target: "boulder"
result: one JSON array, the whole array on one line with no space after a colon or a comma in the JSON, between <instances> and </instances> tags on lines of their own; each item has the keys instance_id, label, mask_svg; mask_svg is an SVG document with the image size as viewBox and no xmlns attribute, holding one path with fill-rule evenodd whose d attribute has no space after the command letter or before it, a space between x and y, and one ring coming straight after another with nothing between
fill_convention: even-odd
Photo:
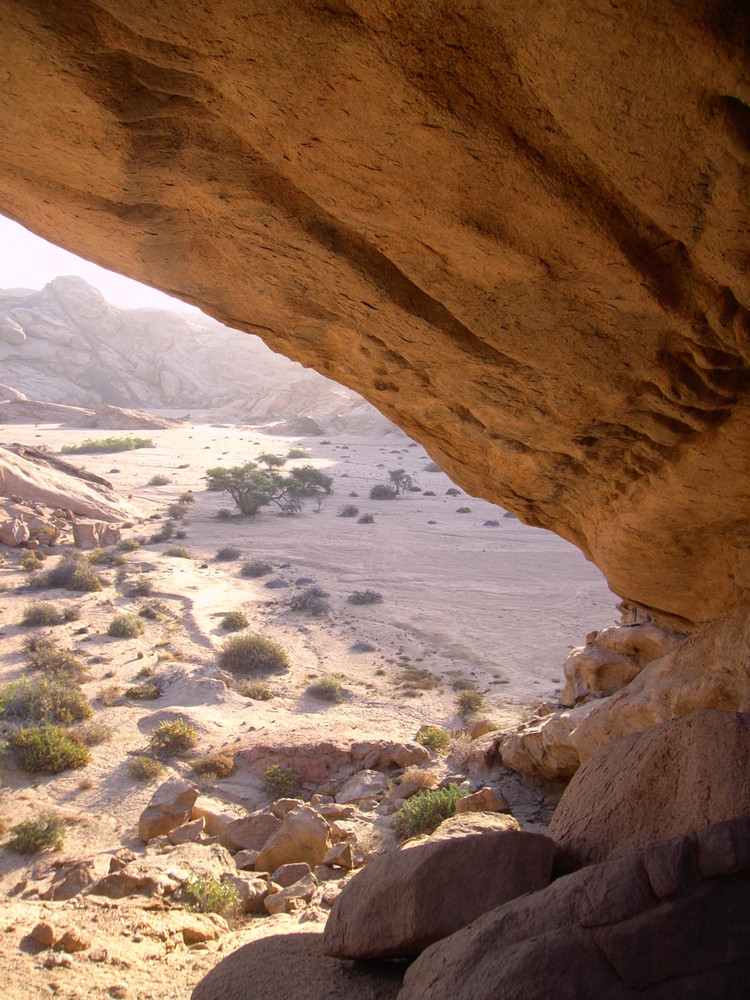
<instances>
[{"instance_id":1,"label":"boulder","mask_svg":"<svg viewBox=\"0 0 750 1000\"><path fill-rule=\"evenodd\" d=\"M235 820L228 825L220 836L220 844L230 850L248 850L261 851L270 838L281 829L281 821L268 810L260 810L245 817Z\"/></svg>"},{"instance_id":2,"label":"boulder","mask_svg":"<svg viewBox=\"0 0 750 1000\"><path fill-rule=\"evenodd\" d=\"M483 833L512 832L521 830L518 823L511 815L501 813L469 812L461 814L457 814L443 821L431 835L431 840L459 837L475 833Z\"/></svg>"},{"instance_id":3,"label":"boulder","mask_svg":"<svg viewBox=\"0 0 750 1000\"><path fill-rule=\"evenodd\" d=\"M388 789L388 776L378 771L365 769L358 772L347 781L336 796L336 803L341 804L355 804L363 800L380 796Z\"/></svg>"},{"instance_id":4,"label":"boulder","mask_svg":"<svg viewBox=\"0 0 750 1000\"><path fill-rule=\"evenodd\" d=\"M319 785L341 773L352 774L352 755L348 744L325 741L316 743L306 742L286 745L270 744L259 742L251 746L244 747L235 754L238 764L243 761L252 772L262 777L268 767L275 765L290 767L299 777L301 782Z\"/></svg>"},{"instance_id":5,"label":"boulder","mask_svg":"<svg viewBox=\"0 0 750 1000\"><path fill-rule=\"evenodd\" d=\"M594 708L594 703L584 703L575 708L536 719L517 732L506 735L500 744L500 754L504 765L528 778L547 781L568 781L580 765L579 753L573 743L571 734Z\"/></svg>"},{"instance_id":6,"label":"boulder","mask_svg":"<svg viewBox=\"0 0 750 1000\"><path fill-rule=\"evenodd\" d=\"M181 934L184 944L189 946L219 939L223 933L227 932L229 928L226 920L218 914L212 913L205 914L185 911L175 911L170 914L170 925Z\"/></svg>"},{"instance_id":7,"label":"boulder","mask_svg":"<svg viewBox=\"0 0 750 1000\"><path fill-rule=\"evenodd\" d=\"M403 978L403 968L397 963L370 963L364 965L341 961L324 956L322 948L322 933L301 930L290 934L276 934L243 945L224 958L197 983L192 994L192 1000L288 1000L396 1000Z\"/></svg>"},{"instance_id":8,"label":"boulder","mask_svg":"<svg viewBox=\"0 0 750 1000\"><path fill-rule=\"evenodd\" d=\"M239 894L243 914L266 914L264 902L269 890L267 879L258 877L249 877L230 874L222 875L222 881L230 883L236 888Z\"/></svg>"},{"instance_id":9,"label":"boulder","mask_svg":"<svg viewBox=\"0 0 750 1000\"><path fill-rule=\"evenodd\" d=\"M282 798L276 800L269 805L269 810L281 821L287 813L297 806L305 804L303 800L294 798Z\"/></svg>"},{"instance_id":10,"label":"boulder","mask_svg":"<svg viewBox=\"0 0 750 1000\"><path fill-rule=\"evenodd\" d=\"M305 862L298 862L283 865L276 869L270 876L271 882L284 888L291 886L308 875L311 870L309 865Z\"/></svg>"},{"instance_id":11,"label":"boulder","mask_svg":"<svg viewBox=\"0 0 750 1000\"><path fill-rule=\"evenodd\" d=\"M550 824L548 834L560 846L565 866L571 868L625 855L663 837L687 834L725 820L750 814L750 715L709 710L704 710L610 743L581 767L565 791Z\"/></svg>"},{"instance_id":12,"label":"boulder","mask_svg":"<svg viewBox=\"0 0 750 1000\"><path fill-rule=\"evenodd\" d=\"M492 910L461 931L426 950L408 969L400 1000L497 1000L498 996L530 1000L601 1000L673 1000L746 997L750 966L750 820L744 818L650 846L643 852L624 856L557 879L549 887Z\"/></svg>"},{"instance_id":13,"label":"boulder","mask_svg":"<svg viewBox=\"0 0 750 1000\"><path fill-rule=\"evenodd\" d=\"M234 814L218 811L205 804L205 800L199 798L193 806L191 814L193 819L203 818L204 822L204 828L207 835L212 836L221 836L230 824L234 822L237 818Z\"/></svg>"},{"instance_id":14,"label":"boulder","mask_svg":"<svg viewBox=\"0 0 750 1000\"><path fill-rule=\"evenodd\" d=\"M11 547L15 547L21 545L29 540L30 536L30 532L28 527L24 522L17 518L13 518L0 524L0 543Z\"/></svg>"},{"instance_id":15,"label":"boulder","mask_svg":"<svg viewBox=\"0 0 750 1000\"><path fill-rule=\"evenodd\" d=\"M321 863L327 866L332 866L351 870L356 867L356 861L354 852L354 848L351 842L343 842L334 845L327 853L324 857Z\"/></svg>"},{"instance_id":16,"label":"boulder","mask_svg":"<svg viewBox=\"0 0 750 1000\"><path fill-rule=\"evenodd\" d=\"M239 870L253 870L259 852L254 850L239 850L234 856L235 867Z\"/></svg>"},{"instance_id":17,"label":"boulder","mask_svg":"<svg viewBox=\"0 0 750 1000\"><path fill-rule=\"evenodd\" d=\"M76 547L82 549L92 549L99 546L107 546L116 544L120 539L120 529L101 521L86 521L78 519L73 524L73 539Z\"/></svg>"},{"instance_id":18,"label":"boulder","mask_svg":"<svg viewBox=\"0 0 750 1000\"><path fill-rule=\"evenodd\" d=\"M484 787L476 792L458 800L455 809L457 815L470 812L503 813L510 813L510 807L502 795L489 787Z\"/></svg>"},{"instance_id":19,"label":"boulder","mask_svg":"<svg viewBox=\"0 0 750 1000\"><path fill-rule=\"evenodd\" d=\"M333 906L324 934L325 954L342 958L357 959L408 957L417 955L431 944L454 933L488 911L521 894L535 891L548 885L556 852L554 843L542 835L509 830L490 832L457 834L423 842L398 852L378 856L348 882Z\"/></svg>"},{"instance_id":20,"label":"boulder","mask_svg":"<svg viewBox=\"0 0 750 1000\"><path fill-rule=\"evenodd\" d=\"M423 763L430 759L429 751L421 744L415 741L399 742L381 741L361 741L351 745L352 759L366 769L376 769L382 767L398 767L402 768Z\"/></svg>"},{"instance_id":21,"label":"boulder","mask_svg":"<svg viewBox=\"0 0 750 1000\"><path fill-rule=\"evenodd\" d=\"M180 779L170 779L157 788L148 805L139 818L139 837L144 842L163 834L167 834L173 829L187 822L191 817L192 807L199 794L197 786L191 782Z\"/></svg>"},{"instance_id":22,"label":"boulder","mask_svg":"<svg viewBox=\"0 0 750 1000\"><path fill-rule=\"evenodd\" d=\"M198 841L204 829L205 823L204 817L199 817L169 831L168 836L171 843L175 845Z\"/></svg>"},{"instance_id":23,"label":"boulder","mask_svg":"<svg viewBox=\"0 0 750 1000\"><path fill-rule=\"evenodd\" d=\"M329 823L311 806L298 806L286 815L279 829L270 837L256 859L256 871L274 871L282 865L289 863L305 862L312 868L320 863L331 846Z\"/></svg>"},{"instance_id":24,"label":"boulder","mask_svg":"<svg viewBox=\"0 0 750 1000\"><path fill-rule=\"evenodd\" d=\"M81 928L71 927L66 927L54 944L55 950L73 953L90 950L92 942L91 938L87 931Z\"/></svg>"},{"instance_id":25,"label":"boulder","mask_svg":"<svg viewBox=\"0 0 750 1000\"><path fill-rule=\"evenodd\" d=\"M290 912L311 901L318 883L313 873L309 872L304 877L293 884L277 892L266 894L264 905L267 912L272 915Z\"/></svg>"}]
</instances>

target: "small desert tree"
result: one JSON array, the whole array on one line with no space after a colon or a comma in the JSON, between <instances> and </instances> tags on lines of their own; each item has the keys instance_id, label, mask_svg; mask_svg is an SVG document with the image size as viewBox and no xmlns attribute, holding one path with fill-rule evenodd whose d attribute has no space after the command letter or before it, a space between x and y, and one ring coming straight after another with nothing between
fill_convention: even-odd
<instances>
[{"instance_id":1,"label":"small desert tree","mask_svg":"<svg viewBox=\"0 0 750 1000\"><path fill-rule=\"evenodd\" d=\"M401 493L410 490L413 485L413 481L412 477L408 475L404 469L389 470L389 479L397 495Z\"/></svg>"},{"instance_id":2,"label":"small desert tree","mask_svg":"<svg viewBox=\"0 0 750 1000\"><path fill-rule=\"evenodd\" d=\"M311 467L304 467L284 476L271 469L259 470L255 462L248 462L243 465L228 468L218 467L207 470L206 477L209 491L227 491L243 514L250 516L258 513L262 507L273 504L285 513L299 513L304 498L320 492L331 493L333 480Z\"/></svg>"},{"instance_id":3,"label":"small desert tree","mask_svg":"<svg viewBox=\"0 0 750 1000\"><path fill-rule=\"evenodd\" d=\"M258 456L257 461L265 465L268 469L279 468L285 465L286 461L285 457L269 453L263 453Z\"/></svg>"}]
</instances>

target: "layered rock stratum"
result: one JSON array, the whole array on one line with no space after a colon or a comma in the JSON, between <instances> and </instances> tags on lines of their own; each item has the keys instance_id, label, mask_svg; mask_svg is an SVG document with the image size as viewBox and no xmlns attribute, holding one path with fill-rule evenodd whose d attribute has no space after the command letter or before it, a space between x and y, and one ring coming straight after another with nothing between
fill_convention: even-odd
<instances>
[{"instance_id":1,"label":"layered rock stratum","mask_svg":"<svg viewBox=\"0 0 750 1000\"><path fill-rule=\"evenodd\" d=\"M75 251L192 302L231 326L259 333L269 345L361 392L417 439L461 485L574 542L602 568L615 593L686 625L709 621L748 598L748 303L749 16L743 3L613 5L601 2L439 5L347 2L240 4L216 0L190 5L103 0L6 2L0 8L4 52L0 123L0 206L6 214Z\"/></svg>"}]
</instances>

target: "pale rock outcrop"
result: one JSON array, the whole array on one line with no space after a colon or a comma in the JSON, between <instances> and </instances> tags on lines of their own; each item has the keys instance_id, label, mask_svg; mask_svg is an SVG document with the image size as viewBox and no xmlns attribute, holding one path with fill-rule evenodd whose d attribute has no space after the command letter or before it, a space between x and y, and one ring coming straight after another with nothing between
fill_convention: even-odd
<instances>
[{"instance_id":1,"label":"pale rock outcrop","mask_svg":"<svg viewBox=\"0 0 750 1000\"><path fill-rule=\"evenodd\" d=\"M703 708L715 708L731 712L750 712L750 606L746 605L735 610L718 621L696 630L670 653L648 665L629 686L593 708L571 733L571 740L582 761L588 760L602 747L622 736L643 731L672 719L682 717Z\"/></svg>"},{"instance_id":2,"label":"pale rock outcrop","mask_svg":"<svg viewBox=\"0 0 750 1000\"><path fill-rule=\"evenodd\" d=\"M84 550L91 549L101 546L110 546L116 544L121 538L120 529L102 521L87 521L76 519L73 524L73 540L76 547Z\"/></svg>"},{"instance_id":3,"label":"pale rock outcrop","mask_svg":"<svg viewBox=\"0 0 750 1000\"><path fill-rule=\"evenodd\" d=\"M334 904L325 929L324 948L326 954L351 959L406 957L417 955L431 944L454 933L488 911L524 893L535 891L548 885L556 852L555 844L543 835L501 829L495 832L443 835L398 852L385 854L375 858L349 881Z\"/></svg>"},{"instance_id":4,"label":"pale rock outcrop","mask_svg":"<svg viewBox=\"0 0 750 1000\"><path fill-rule=\"evenodd\" d=\"M260 810L247 816L233 821L220 833L220 843L225 847L231 850L249 850L262 851L266 844L281 828L281 820L268 810Z\"/></svg>"},{"instance_id":5,"label":"pale rock outcrop","mask_svg":"<svg viewBox=\"0 0 750 1000\"><path fill-rule=\"evenodd\" d=\"M580 757L571 735L594 708L594 703L584 703L572 709L535 719L518 731L505 736L499 744L499 752L504 765L527 777L549 781L567 781L573 776L580 764Z\"/></svg>"},{"instance_id":6,"label":"pale rock outcrop","mask_svg":"<svg viewBox=\"0 0 750 1000\"><path fill-rule=\"evenodd\" d=\"M576 647L567 656L564 664L565 686L558 700L562 706L571 707L588 695L609 696L629 684L647 664L664 656L683 642L686 635L650 622L645 624L618 625L590 634L584 647Z\"/></svg>"},{"instance_id":7,"label":"pale rock outcrop","mask_svg":"<svg viewBox=\"0 0 750 1000\"><path fill-rule=\"evenodd\" d=\"M170 779L159 786L154 793L147 807L141 814L138 827L140 839L145 842L163 834L167 834L173 829L186 823L191 817L192 808L200 792L194 783L180 779Z\"/></svg>"},{"instance_id":8,"label":"pale rock outcrop","mask_svg":"<svg viewBox=\"0 0 750 1000\"><path fill-rule=\"evenodd\" d=\"M276 892L271 891L264 897L264 905L267 912L272 915L290 912L311 901L318 885L318 881L313 873L309 872L304 877L291 885ZM272 882L270 887L275 888Z\"/></svg>"},{"instance_id":9,"label":"pale rock outcrop","mask_svg":"<svg viewBox=\"0 0 750 1000\"><path fill-rule=\"evenodd\" d=\"M286 888L294 884L302 879L309 874L311 870L310 865L305 862L285 863L270 874L270 881L279 886Z\"/></svg>"},{"instance_id":10,"label":"pale rock outcrop","mask_svg":"<svg viewBox=\"0 0 750 1000\"><path fill-rule=\"evenodd\" d=\"M318 743L306 742L287 745L270 744L259 742L253 745L244 747L236 752L237 762L246 764L251 771L261 777L270 766L291 767L303 783L308 782L320 784L343 773L347 775L351 774L353 768L351 750L348 744L329 741L323 741Z\"/></svg>"},{"instance_id":11,"label":"pale rock outcrop","mask_svg":"<svg viewBox=\"0 0 750 1000\"><path fill-rule=\"evenodd\" d=\"M452 838L481 833L516 832L520 830L519 825L515 818L508 814L502 813L470 812L452 816L442 822L430 836L430 841Z\"/></svg>"},{"instance_id":12,"label":"pale rock outcrop","mask_svg":"<svg viewBox=\"0 0 750 1000\"><path fill-rule=\"evenodd\" d=\"M687 997L745 997L750 969L750 936L747 932L747 916L750 905L750 820L745 818L707 828L690 836L663 841L644 851L584 869L555 881L547 888L514 900L480 917L476 922L425 951L409 968L398 1000L495 1000L499 997L547 1000L552 996L568 1000L683 1000Z\"/></svg>"},{"instance_id":13,"label":"pale rock outcrop","mask_svg":"<svg viewBox=\"0 0 750 1000\"><path fill-rule=\"evenodd\" d=\"M198 841L200 838L205 826L205 821L204 817L199 817L169 831L168 836L171 843L175 845Z\"/></svg>"},{"instance_id":14,"label":"pale rock outcrop","mask_svg":"<svg viewBox=\"0 0 750 1000\"><path fill-rule=\"evenodd\" d=\"M21 520L16 518L0 523L0 543L11 547L15 547L23 544L29 540L30 536L30 531L27 525Z\"/></svg>"},{"instance_id":15,"label":"pale rock outcrop","mask_svg":"<svg viewBox=\"0 0 750 1000\"><path fill-rule=\"evenodd\" d=\"M477 791L456 801L455 813L459 815L470 812L505 813L510 813L510 807L503 795L486 786Z\"/></svg>"},{"instance_id":16,"label":"pale rock outcrop","mask_svg":"<svg viewBox=\"0 0 750 1000\"><path fill-rule=\"evenodd\" d=\"M264 903L269 891L268 882L264 877L235 875L230 873L222 876L222 881L227 882L234 886L239 895L242 912L246 914L263 914L267 912Z\"/></svg>"},{"instance_id":17,"label":"pale rock outcrop","mask_svg":"<svg viewBox=\"0 0 750 1000\"><path fill-rule=\"evenodd\" d=\"M256 861L256 870L270 872L285 864L304 861L312 868L320 863L331 846L330 827L326 820L314 809L308 806L299 806L286 815L279 829L267 840Z\"/></svg>"},{"instance_id":18,"label":"pale rock outcrop","mask_svg":"<svg viewBox=\"0 0 750 1000\"><path fill-rule=\"evenodd\" d=\"M565 866L571 868L620 857L663 838L692 833L725 820L750 815L750 715L712 710L704 710L613 742L581 766L564 793L549 826L548 835L559 845Z\"/></svg>"},{"instance_id":19,"label":"pale rock outcrop","mask_svg":"<svg viewBox=\"0 0 750 1000\"><path fill-rule=\"evenodd\" d=\"M343 805L356 804L366 799L382 796L388 788L388 779L386 775L378 771L366 769L358 772L347 781L336 796L336 802Z\"/></svg>"},{"instance_id":20,"label":"pale rock outcrop","mask_svg":"<svg viewBox=\"0 0 750 1000\"><path fill-rule=\"evenodd\" d=\"M351 745L352 759L366 769L376 769L386 767L398 767L402 768L423 763L429 760L429 751L421 744L415 741L402 742L390 742L382 740L379 741L362 741Z\"/></svg>"}]
</instances>

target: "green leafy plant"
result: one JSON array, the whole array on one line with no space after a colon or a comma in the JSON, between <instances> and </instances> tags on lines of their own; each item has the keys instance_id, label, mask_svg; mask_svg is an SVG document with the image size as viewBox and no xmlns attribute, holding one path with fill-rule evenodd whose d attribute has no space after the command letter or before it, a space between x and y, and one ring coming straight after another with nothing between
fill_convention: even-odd
<instances>
[{"instance_id":1,"label":"green leafy plant","mask_svg":"<svg viewBox=\"0 0 750 1000\"><path fill-rule=\"evenodd\" d=\"M273 692L264 684L258 681L246 682L239 687L240 694L252 700L261 701L273 700L274 696Z\"/></svg>"},{"instance_id":2,"label":"green leafy plant","mask_svg":"<svg viewBox=\"0 0 750 1000\"><path fill-rule=\"evenodd\" d=\"M181 889L187 908L202 913L216 913L225 917L239 914L241 910L241 901L239 891L233 883L210 875L193 875L184 882Z\"/></svg>"},{"instance_id":3,"label":"green leafy plant","mask_svg":"<svg viewBox=\"0 0 750 1000\"><path fill-rule=\"evenodd\" d=\"M26 550L21 553L19 564L22 569L28 572L34 572L40 569L44 565L44 560L38 552L38 550Z\"/></svg>"},{"instance_id":4,"label":"green leafy plant","mask_svg":"<svg viewBox=\"0 0 750 1000\"><path fill-rule=\"evenodd\" d=\"M383 598L382 593L369 589L364 591L354 591L347 599L348 603L355 605L362 605L378 603L382 602Z\"/></svg>"},{"instance_id":5,"label":"green leafy plant","mask_svg":"<svg viewBox=\"0 0 750 1000\"><path fill-rule=\"evenodd\" d=\"M255 635L253 636L236 636L229 639L223 644L219 661L221 666L233 673L241 675L260 675L277 672L284 672L291 669L286 651L279 645L266 637Z\"/></svg>"},{"instance_id":6,"label":"green leafy plant","mask_svg":"<svg viewBox=\"0 0 750 1000\"><path fill-rule=\"evenodd\" d=\"M396 498L397 494L395 487L391 484L381 483L382 484L377 484L372 487L369 495L371 499L386 500L392 500Z\"/></svg>"},{"instance_id":7,"label":"green leafy plant","mask_svg":"<svg viewBox=\"0 0 750 1000\"><path fill-rule=\"evenodd\" d=\"M28 773L56 774L66 770L81 767L89 763L91 758L88 750L79 742L74 739L61 727L49 725L17 730L8 740L19 767Z\"/></svg>"},{"instance_id":8,"label":"green leafy plant","mask_svg":"<svg viewBox=\"0 0 750 1000\"><path fill-rule=\"evenodd\" d=\"M153 781L160 775L163 769L162 763L155 758L145 755L138 755L130 759L128 766L129 770L132 776L141 781Z\"/></svg>"},{"instance_id":9,"label":"green leafy plant","mask_svg":"<svg viewBox=\"0 0 750 1000\"><path fill-rule=\"evenodd\" d=\"M311 616L316 617L327 614L330 610L330 605L327 592L318 586L314 585L306 588L289 599L288 606L292 611L305 613Z\"/></svg>"},{"instance_id":10,"label":"green leafy plant","mask_svg":"<svg viewBox=\"0 0 750 1000\"><path fill-rule=\"evenodd\" d=\"M456 801L469 793L452 783L443 788L434 790L423 790L406 800L401 808L395 813L393 828L395 836L402 841L421 834L430 834L446 819L455 814Z\"/></svg>"},{"instance_id":11,"label":"green leafy plant","mask_svg":"<svg viewBox=\"0 0 750 1000\"><path fill-rule=\"evenodd\" d=\"M123 539L119 544L119 548L123 551L134 551L141 547L141 541L137 539Z\"/></svg>"},{"instance_id":12,"label":"green leafy plant","mask_svg":"<svg viewBox=\"0 0 750 1000\"><path fill-rule=\"evenodd\" d=\"M25 607L22 613L22 624L29 627L42 626L52 626L60 624L64 621L63 614L52 602L43 601L33 603Z\"/></svg>"},{"instance_id":13,"label":"green leafy plant","mask_svg":"<svg viewBox=\"0 0 750 1000\"><path fill-rule=\"evenodd\" d=\"M303 448L294 447L290 448L287 454L287 458L292 459L299 459L307 457L307 451Z\"/></svg>"},{"instance_id":14,"label":"green leafy plant","mask_svg":"<svg viewBox=\"0 0 750 1000\"><path fill-rule=\"evenodd\" d=\"M75 550L64 554L53 568L37 574L33 581L35 587L42 589L63 588L76 592L96 592L102 590L102 580L91 568L85 555Z\"/></svg>"},{"instance_id":15,"label":"green leafy plant","mask_svg":"<svg viewBox=\"0 0 750 1000\"><path fill-rule=\"evenodd\" d=\"M285 767L277 764L271 766L264 771L264 785L267 792L275 798L280 798L289 797L296 788L299 781L299 777L290 766Z\"/></svg>"},{"instance_id":16,"label":"green leafy plant","mask_svg":"<svg viewBox=\"0 0 750 1000\"><path fill-rule=\"evenodd\" d=\"M248 620L244 613L240 611L233 611L224 615L221 622L221 628L228 631L238 631L246 628L249 624Z\"/></svg>"},{"instance_id":17,"label":"green leafy plant","mask_svg":"<svg viewBox=\"0 0 750 1000\"><path fill-rule=\"evenodd\" d=\"M110 453L127 451L144 448L150 448L155 447L152 438L145 438L129 436L122 437L112 437L101 439L86 438L80 445L69 445L61 447L61 453L70 454Z\"/></svg>"},{"instance_id":18,"label":"green leafy plant","mask_svg":"<svg viewBox=\"0 0 750 1000\"><path fill-rule=\"evenodd\" d=\"M208 754L193 764L194 771L200 776L204 776L209 774L219 779L229 777L235 773L236 769L236 765L233 753L229 751L219 751L214 753Z\"/></svg>"},{"instance_id":19,"label":"green leafy plant","mask_svg":"<svg viewBox=\"0 0 750 1000\"><path fill-rule=\"evenodd\" d=\"M248 578L259 578L272 572L272 566L268 563L260 560L244 561L240 571L240 576Z\"/></svg>"},{"instance_id":20,"label":"green leafy plant","mask_svg":"<svg viewBox=\"0 0 750 1000\"><path fill-rule=\"evenodd\" d=\"M125 565L126 561L124 557L120 553L113 552L103 547L99 546L91 551L88 556L88 561L90 565L97 565L120 566Z\"/></svg>"},{"instance_id":21,"label":"green leafy plant","mask_svg":"<svg viewBox=\"0 0 750 1000\"><path fill-rule=\"evenodd\" d=\"M341 701L343 694L342 688L343 680L342 676L338 674L327 674L322 677L309 688L310 693L317 697L327 700L336 702Z\"/></svg>"},{"instance_id":22,"label":"green leafy plant","mask_svg":"<svg viewBox=\"0 0 750 1000\"><path fill-rule=\"evenodd\" d=\"M107 631L109 636L117 638L134 638L142 634L144 630L144 625L142 620L139 616L127 613L122 613L114 617L110 622Z\"/></svg>"},{"instance_id":23,"label":"green leafy plant","mask_svg":"<svg viewBox=\"0 0 750 1000\"><path fill-rule=\"evenodd\" d=\"M484 703L484 698L479 692L469 689L465 689L460 692L458 699L458 705L459 713L463 716L468 716L482 708Z\"/></svg>"},{"instance_id":24,"label":"green leafy plant","mask_svg":"<svg viewBox=\"0 0 750 1000\"><path fill-rule=\"evenodd\" d=\"M259 470L256 462L248 462L243 465L227 468L217 467L207 470L206 477L209 490L228 492L243 515L250 516L257 514L263 507L273 504L284 513L297 513L301 508L303 499L316 493L330 493L332 489L332 479L310 465L295 469L286 477L273 469Z\"/></svg>"},{"instance_id":25,"label":"green leafy plant","mask_svg":"<svg viewBox=\"0 0 750 1000\"><path fill-rule=\"evenodd\" d=\"M65 830L65 823L62 817L50 809L40 812L36 819L27 819L9 828L10 838L3 846L20 854L32 854L47 850L60 851L63 846Z\"/></svg>"},{"instance_id":26,"label":"green leafy plant","mask_svg":"<svg viewBox=\"0 0 750 1000\"><path fill-rule=\"evenodd\" d=\"M240 549L234 546L225 546L218 550L215 557L217 561L221 562L234 561L240 558L241 554L242 554Z\"/></svg>"},{"instance_id":27,"label":"green leafy plant","mask_svg":"<svg viewBox=\"0 0 750 1000\"><path fill-rule=\"evenodd\" d=\"M0 718L24 721L72 723L91 717L92 710L78 684L67 675L58 673L30 681L26 677L10 683L0 692Z\"/></svg>"},{"instance_id":28,"label":"green leafy plant","mask_svg":"<svg viewBox=\"0 0 750 1000\"><path fill-rule=\"evenodd\" d=\"M439 727L430 725L425 727L417 736L417 741L429 749L435 751L441 751L447 749L450 743L450 733L444 730Z\"/></svg>"},{"instance_id":29,"label":"green leafy plant","mask_svg":"<svg viewBox=\"0 0 750 1000\"><path fill-rule=\"evenodd\" d=\"M192 490L188 490L182 493L181 493L178 499L178 503L182 505L187 505L191 504L195 502L195 496Z\"/></svg>"},{"instance_id":30,"label":"green leafy plant","mask_svg":"<svg viewBox=\"0 0 750 1000\"><path fill-rule=\"evenodd\" d=\"M186 723L184 719L163 722L152 732L149 738L149 746L152 751L167 753L178 753L189 749L195 744L197 737L194 727Z\"/></svg>"}]
</instances>

